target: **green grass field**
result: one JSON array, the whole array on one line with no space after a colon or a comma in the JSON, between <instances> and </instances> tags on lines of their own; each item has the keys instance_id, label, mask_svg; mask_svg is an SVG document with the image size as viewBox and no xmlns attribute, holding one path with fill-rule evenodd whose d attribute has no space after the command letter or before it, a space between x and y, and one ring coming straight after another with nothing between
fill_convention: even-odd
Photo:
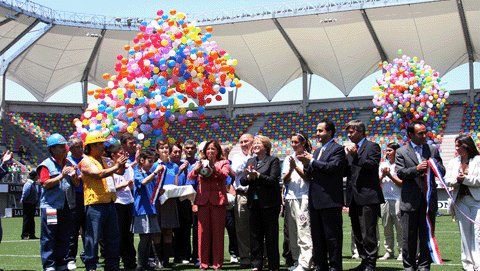
<instances>
[{"instance_id":1,"label":"green grass field","mask_svg":"<svg viewBox=\"0 0 480 271\"><path fill-rule=\"evenodd\" d=\"M41 270L41 262L39 254L39 240L20 240L22 222L21 218L2 218L3 232L3 240L0 246L0 269L9 270ZM460 259L460 238L457 224L451 220L450 216L442 216L437 218L436 230L436 234L441 254L444 261L444 266L436 265L432 266L432 270L462 270ZM352 260L350 250L350 236L351 232L350 221L347 215L344 213L344 237L343 256L344 254L343 268L347 270L358 265L360 260ZM377 270L386 270L390 271L399 270L403 270L401 262L395 260L377 261ZM239 270L238 265L234 265L229 263L230 256L225 251L225 261L224 270ZM177 265L173 270L199 270L191 264L187 265ZM383 231L381 226L380 231L382 245L380 252L380 256L384 254L383 243ZM84 270L81 261L77 261L78 270ZM36 232L38 237L40 234L38 217L36 223L37 228ZM280 234L280 242L283 242L283 234ZM280 270L288 270L285 266ZM285 264L282 257L282 265ZM226 238L226 248L228 243Z\"/></svg>"}]
</instances>

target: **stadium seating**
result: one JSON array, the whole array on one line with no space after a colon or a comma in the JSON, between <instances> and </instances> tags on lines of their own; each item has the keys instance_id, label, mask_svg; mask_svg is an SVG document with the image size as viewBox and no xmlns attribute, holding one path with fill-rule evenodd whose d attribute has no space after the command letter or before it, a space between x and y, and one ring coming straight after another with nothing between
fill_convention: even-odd
<instances>
[{"instance_id":1,"label":"stadium seating","mask_svg":"<svg viewBox=\"0 0 480 271\"><path fill-rule=\"evenodd\" d=\"M464 108L464 112L462 122L462 127L460 133L463 133L471 135L478 147L480 148L480 134L479 130L480 124L479 125L480 117L480 104L474 103L476 104L465 104Z\"/></svg>"},{"instance_id":2,"label":"stadium seating","mask_svg":"<svg viewBox=\"0 0 480 271\"><path fill-rule=\"evenodd\" d=\"M49 113L26 112L22 112L21 117L30 122L44 130L48 134L58 133L67 137L71 135L75 132L75 127L72 121L80 116L73 114Z\"/></svg>"},{"instance_id":3,"label":"stadium seating","mask_svg":"<svg viewBox=\"0 0 480 271\"><path fill-rule=\"evenodd\" d=\"M359 112L357 108L338 108L336 109L324 109L307 111L307 114L302 114L295 112L281 112L269 113L263 114L268 117L268 118L263 127L260 129L259 134L262 134L270 138L274 141L272 151L272 153L282 158L290 154L292 151L290 144L290 138L293 132L302 132L311 137L315 134L316 126L319 119L328 118L332 120L336 123L338 140L341 144L342 138L346 138L346 134L344 131L344 125L349 121L356 118ZM317 146L316 139L312 138L312 145Z\"/></svg>"},{"instance_id":4,"label":"stadium seating","mask_svg":"<svg viewBox=\"0 0 480 271\"><path fill-rule=\"evenodd\" d=\"M225 143L236 144L238 139L238 135L245 133L252 124L256 117L254 114L241 114L232 119L229 119L222 116L209 116L202 119L200 118L190 118L180 122L177 121L172 123L169 128L169 136L175 139L179 142L183 142L188 139L191 139L197 142L205 141L211 139L217 139L220 141Z\"/></svg>"}]
</instances>

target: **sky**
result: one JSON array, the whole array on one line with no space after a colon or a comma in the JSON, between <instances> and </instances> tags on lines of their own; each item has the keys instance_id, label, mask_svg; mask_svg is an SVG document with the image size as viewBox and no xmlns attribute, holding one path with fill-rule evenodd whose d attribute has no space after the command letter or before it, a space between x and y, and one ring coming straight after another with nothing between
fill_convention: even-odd
<instances>
[{"instance_id":1,"label":"sky","mask_svg":"<svg viewBox=\"0 0 480 271\"><path fill-rule=\"evenodd\" d=\"M211 15L224 10L234 10L239 12L243 9L250 10L263 7L274 6L281 4L290 4L313 1L249 0L205 0L201 1L185 0L166 1L142 0L120 0L114 1L84 0L80 1L52 0L34 0L32 1L58 11L66 11L89 14L100 14L106 16L153 18L159 9L167 10L174 9L180 12ZM309 99L315 99L343 97L342 93L330 82L318 76L314 75L312 79L312 92ZM442 77L447 83L447 88L451 90L462 89L468 89L468 64L457 67ZM289 101L302 99L302 79L298 78L281 89L272 101ZM64 103L67 94L70 100L81 103L82 95L80 82L66 87L50 98L47 102L59 102ZM237 94L237 103L267 102L267 99L254 88L247 83L243 82L243 86ZM6 100L37 101L30 93L22 87L7 79L7 85ZM351 92L350 97L372 95L371 86L375 84L375 78L379 76L381 72L377 72L362 80ZM476 88L480 88L480 63L475 63ZM226 96L222 102L213 101L211 105L227 104ZM97 88L94 84L88 88ZM313 91L319 89L327 91ZM214 34L211 40L215 40Z\"/></svg>"}]
</instances>

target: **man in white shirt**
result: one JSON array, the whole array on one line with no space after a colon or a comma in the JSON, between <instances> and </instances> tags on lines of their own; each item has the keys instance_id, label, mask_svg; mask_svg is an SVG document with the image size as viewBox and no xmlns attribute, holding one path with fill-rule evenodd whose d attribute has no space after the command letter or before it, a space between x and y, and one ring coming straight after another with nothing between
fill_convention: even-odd
<instances>
[{"instance_id":1,"label":"man in white shirt","mask_svg":"<svg viewBox=\"0 0 480 271\"><path fill-rule=\"evenodd\" d=\"M242 152L233 155L231 168L235 176L233 184L236 193L236 197L234 210L235 220L235 225L237 236L238 246L240 261L240 269L250 268L250 241L249 218L249 210L247 206L247 196L248 186L241 186L239 175L244 171L247 160L252 157L251 150L254 137L250 134L244 134L240 137L239 141Z\"/></svg>"},{"instance_id":2,"label":"man in white shirt","mask_svg":"<svg viewBox=\"0 0 480 271\"><path fill-rule=\"evenodd\" d=\"M396 176L395 165L395 152L400 147L398 143L392 142L387 144L385 161L380 164L379 171L379 175L382 185L382 189L385 200L385 203L381 205L381 215L384 232L385 240L384 244L386 252L384 256L379 259L381 260L385 260L394 258L395 251L394 246L394 236L393 227L395 227L397 243L399 254L397 260L402 260L402 241L403 237L400 218L400 204L402 180Z\"/></svg>"}]
</instances>

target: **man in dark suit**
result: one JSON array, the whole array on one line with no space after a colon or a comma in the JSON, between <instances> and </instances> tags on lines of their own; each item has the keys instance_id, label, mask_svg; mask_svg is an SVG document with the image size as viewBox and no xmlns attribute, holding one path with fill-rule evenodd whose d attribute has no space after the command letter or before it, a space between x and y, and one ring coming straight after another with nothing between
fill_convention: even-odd
<instances>
[{"instance_id":1,"label":"man in dark suit","mask_svg":"<svg viewBox=\"0 0 480 271\"><path fill-rule=\"evenodd\" d=\"M337 144L333 139L335 132L335 125L330 119L323 119L318 123L316 133L317 140L322 143L322 147L315 150L314 155L306 153L302 155L298 155L297 158L304 163L305 173L310 179L309 192L309 208L313 249L313 260L316 266L316 270L323 271L338 271L342 270L342 250L343 234L342 229L343 183L343 172L345 164L345 153L341 145Z\"/></svg>"},{"instance_id":2,"label":"man in dark suit","mask_svg":"<svg viewBox=\"0 0 480 271\"><path fill-rule=\"evenodd\" d=\"M420 121L415 121L408 124L407 133L411 141L396 151L396 166L397 176L403 180L400 205L401 215L401 222L403 230L403 246L402 251L404 268L409 271L418 270L430 270L430 265L432 261L427 243L428 237L425 213L427 206L426 193L425 174L428 169L427 160L432 157L436 160L442 174L446 173L438 150L434 147L426 144L427 129L424 123ZM435 224L435 217L437 209L437 198L436 185L433 177L428 181L433 188L430 202L428 215L433 225ZM419 255L417 264L417 240L419 240Z\"/></svg>"},{"instance_id":3,"label":"man in dark suit","mask_svg":"<svg viewBox=\"0 0 480 271\"><path fill-rule=\"evenodd\" d=\"M360 265L352 269L354 271L366 271L375 270L378 253L378 241L377 237L378 217L380 217L380 204L384 202L383 194L381 190L379 178L379 166L381 154L380 146L373 142L367 140L365 136L365 124L359 120L352 120L346 126L347 134L351 142L345 142L344 146L347 157L347 166L345 172L347 177L346 200L346 205L349 206L349 215L351 219L352 229L359 255L362 260Z\"/></svg>"}]
</instances>

